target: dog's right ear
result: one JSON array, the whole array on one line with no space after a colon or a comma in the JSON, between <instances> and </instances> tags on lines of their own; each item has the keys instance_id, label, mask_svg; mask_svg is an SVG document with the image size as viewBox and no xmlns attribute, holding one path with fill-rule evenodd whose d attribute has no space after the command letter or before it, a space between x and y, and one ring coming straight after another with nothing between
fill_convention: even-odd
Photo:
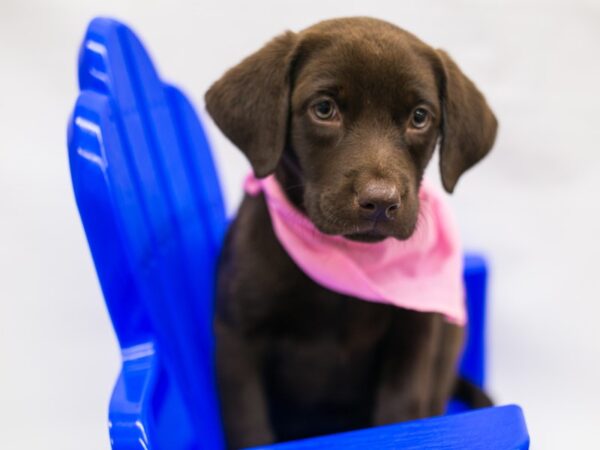
<instances>
[{"instance_id":1,"label":"dog's right ear","mask_svg":"<svg viewBox=\"0 0 600 450\"><path fill-rule=\"evenodd\" d=\"M287 32L272 40L262 48L225 73L223 77L212 85L205 95L206 109L223 133L245 154L252 166L256 176L262 178L274 172L284 149L288 123L290 95L290 73L297 37L295 33Z\"/></svg>"}]
</instances>

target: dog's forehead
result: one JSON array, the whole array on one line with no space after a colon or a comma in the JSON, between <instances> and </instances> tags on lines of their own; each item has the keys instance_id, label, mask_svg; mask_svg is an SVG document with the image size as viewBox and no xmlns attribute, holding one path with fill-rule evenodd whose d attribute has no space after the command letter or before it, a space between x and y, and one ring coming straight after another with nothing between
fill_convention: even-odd
<instances>
[{"instance_id":1,"label":"dog's forehead","mask_svg":"<svg viewBox=\"0 0 600 450\"><path fill-rule=\"evenodd\" d=\"M298 71L296 81L299 90L308 95L312 91L342 90L353 91L353 96L363 93L384 98L395 97L425 97L424 100L435 102L437 90L436 76L431 61L433 50L400 29L389 30L385 33L378 33L375 29L357 30L353 34L343 33L311 33L303 61Z\"/></svg>"}]
</instances>

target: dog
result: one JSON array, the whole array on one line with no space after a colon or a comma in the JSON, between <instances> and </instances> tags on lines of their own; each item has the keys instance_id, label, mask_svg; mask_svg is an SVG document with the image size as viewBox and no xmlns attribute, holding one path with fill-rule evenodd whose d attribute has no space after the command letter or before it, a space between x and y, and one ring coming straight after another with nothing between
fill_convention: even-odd
<instances>
[{"instance_id":1,"label":"dog","mask_svg":"<svg viewBox=\"0 0 600 450\"><path fill-rule=\"evenodd\" d=\"M375 246L391 241L406 242L418 231L422 199L419 194L425 168L439 146L442 186L451 194L462 174L489 153L495 140L498 122L482 94L444 51L433 49L410 33L382 20L360 17L324 21L297 33L285 32L224 74L205 94L206 109L220 130L243 152L251 164L256 182L273 177L292 207L321 233L352 245ZM457 363L463 343L464 328L435 311L421 311L373 301L327 288L303 271L280 242L264 193L246 195L227 234L218 267L215 319L217 381L228 448L246 447L440 415L457 387ZM488 404L487 396L481 394L479 404Z\"/></svg>"}]
</instances>

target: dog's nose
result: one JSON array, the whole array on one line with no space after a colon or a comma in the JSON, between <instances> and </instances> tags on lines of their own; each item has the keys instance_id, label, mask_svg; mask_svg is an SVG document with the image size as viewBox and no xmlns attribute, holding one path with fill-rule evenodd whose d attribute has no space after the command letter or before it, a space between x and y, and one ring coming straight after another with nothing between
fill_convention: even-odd
<instances>
[{"instance_id":1,"label":"dog's nose","mask_svg":"<svg viewBox=\"0 0 600 450\"><path fill-rule=\"evenodd\" d=\"M390 220L394 218L400 206L400 196L398 190L395 185L380 181L370 181L358 192L358 203L361 215L365 218L373 220Z\"/></svg>"}]
</instances>

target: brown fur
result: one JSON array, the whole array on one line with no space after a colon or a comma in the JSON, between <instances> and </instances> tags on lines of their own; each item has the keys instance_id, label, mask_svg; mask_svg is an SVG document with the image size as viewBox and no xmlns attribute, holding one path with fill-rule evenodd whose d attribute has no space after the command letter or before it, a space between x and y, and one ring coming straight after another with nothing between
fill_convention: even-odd
<instances>
[{"instance_id":1,"label":"brown fur","mask_svg":"<svg viewBox=\"0 0 600 450\"><path fill-rule=\"evenodd\" d=\"M418 226L418 190L425 169L439 140L441 177L446 190L452 193L460 176L488 153L495 139L497 121L481 94L444 52L432 49L412 35L386 22L365 18L328 20L298 33L285 32L225 74L206 94L207 109L224 134L245 153L259 178L274 172L289 198L322 232L368 242L389 238L407 239ZM275 238L263 197L246 197L228 234L220 261L215 326L217 338L217 367L224 422L230 447L249 446L441 414L452 391L464 330L446 322L439 314L414 312L344 296L317 285L298 269ZM337 120L316 120L314 106L324 98L336 105ZM429 112L426 128L416 128L413 119L419 104Z\"/></svg>"}]
</instances>

